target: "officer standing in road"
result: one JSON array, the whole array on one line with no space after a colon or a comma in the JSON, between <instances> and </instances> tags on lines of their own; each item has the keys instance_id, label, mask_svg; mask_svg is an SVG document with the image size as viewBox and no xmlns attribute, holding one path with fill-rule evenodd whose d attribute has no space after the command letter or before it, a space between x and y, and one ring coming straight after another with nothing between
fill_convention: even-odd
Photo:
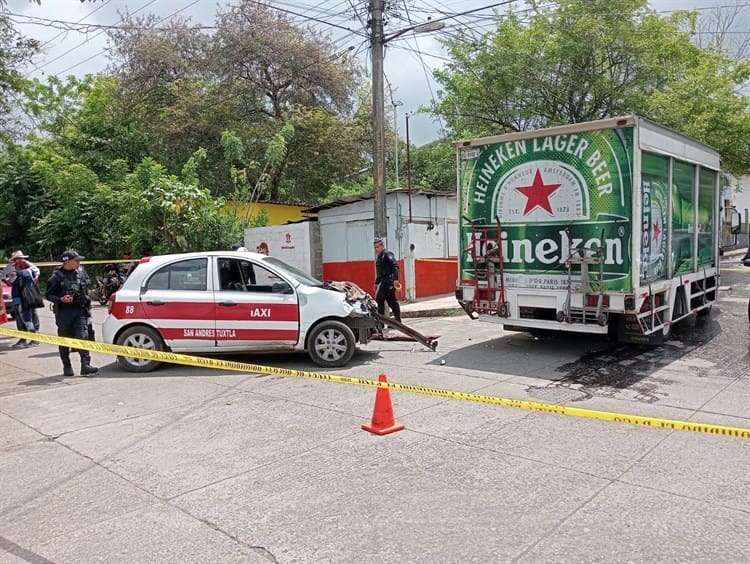
<instances>
[{"instance_id":1,"label":"officer standing in road","mask_svg":"<svg viewBox=\"0 0 750 564\"><path fill-rule=\"evenodd\" d=\"M387 302L391 310L396 321L401 321L401 316L400 307L396 295L395 285L398 281L399 273L399 266L394 254L386 249L383 239L377 237L374 241L374 250L376 254L376 294L375 298L378 308L378 313L382 315L385 313L385 302Z\"/></svg>"},{"instance_id":2,"label":"officer standing in road","mask_svg":"<svg viewBox=\"0 0 750 564\"><path fill-rule=\"evenodd\" d=\"M52 302L59 336L81 339L88 339L88 323L90 300L88 293L88 280L79 267L82 258L75 249L68 249L61 256L62 265L55 269L47 284L46 299ZM98 372L98 368L91 366L89 352L85 350L78 350L81 360L81 376L88 376ZM63 375L72 377L74 373L71 363L70 356L71 348L60 346L59 352L63 365Z\"/></svg>"}]
</instances>

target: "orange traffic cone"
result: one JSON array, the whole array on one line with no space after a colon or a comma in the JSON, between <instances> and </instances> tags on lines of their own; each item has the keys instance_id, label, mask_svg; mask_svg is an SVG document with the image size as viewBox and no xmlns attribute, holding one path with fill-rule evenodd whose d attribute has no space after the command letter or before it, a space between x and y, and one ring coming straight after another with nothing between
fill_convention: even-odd
<instances>
[{"instance_id":1,"label":"orange traffic cone","mask_svg":"<svg viewBox=\"0 0 750 564\"><path fill-rule=\"evenodd\" d=\"M376 392L376 398L371 423L369 424L362 424L361 428L372 433L379 435L384 435L405 429L405 425L395 422L389 389L385 388L378 388ZM387 382L386 374L380 374L378 378L380 382Z\"/></svg>"}]
</instances>

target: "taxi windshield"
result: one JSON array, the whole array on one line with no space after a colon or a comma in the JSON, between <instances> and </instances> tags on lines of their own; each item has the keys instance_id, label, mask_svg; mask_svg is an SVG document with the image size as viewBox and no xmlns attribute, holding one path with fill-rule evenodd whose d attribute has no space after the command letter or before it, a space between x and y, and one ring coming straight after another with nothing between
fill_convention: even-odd
<instances>
[{"instance_id":1,"label":"taxi windshield","mask_svg":"<svg viewBox=\"0 0 750 564\"><path fill-rule=\"evenodd\" d=\"M316 279L293 266L290 265L274 257L266 257L261 261L265 264L269 264L289 277L302 284L309 286L322 286L322 282Z\"/></svg>"}]
</instances>

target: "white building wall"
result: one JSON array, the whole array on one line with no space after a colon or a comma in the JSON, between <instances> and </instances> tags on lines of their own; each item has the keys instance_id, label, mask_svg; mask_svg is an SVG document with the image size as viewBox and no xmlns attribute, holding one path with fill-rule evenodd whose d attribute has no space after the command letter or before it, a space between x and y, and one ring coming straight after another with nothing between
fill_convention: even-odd
<instances>
[{"instance_id":1,"label":"white building wall","mask_svg":"<svg viewBox=\"0 0 750 564\"><path fill-rule=\"evenodd\" d=\"M348 250L347 245L347 226L346 222L342 222L326 223L322 221L322 211L319 215L321 234L322 255L324 263L333 262L343 262L347 261Z\"/></svg>"},{"instance_id":2,"label":"white building wall","mask_svg":"<svg viewBox=\"0 0 750 564\"><path fill-rule=\"evenodd\" d=\"M318 240L316 223L311 221L292 224L259 227L246 229L244 235L244 245L251 251L263 252L280 259L313 276L319 277L322 273L322 266L316 254L314 247Z\"/></svg>"},{"instance_id":3,"label":"white building wall","mask_svg":"<svg viewBox=\"0 0 750 564\"><path fill-rule=\"evenodd\" d=\"M455 256L457 252L458 237L455 199L440 195L428 197L423 194L414 193L411 198L412 224L409 226L409 198L406 192L387 194L386 204L387 222L387 246L400 260L410 255L417 258L437 258ZM339 262L369 260L373 258L372 242L374 230L373 219L373 199L368 199L322 210L318 213L323 249L323 262ZM413 243L415 252L410 253L410 247Z\"/></svg>"}]
</instances>

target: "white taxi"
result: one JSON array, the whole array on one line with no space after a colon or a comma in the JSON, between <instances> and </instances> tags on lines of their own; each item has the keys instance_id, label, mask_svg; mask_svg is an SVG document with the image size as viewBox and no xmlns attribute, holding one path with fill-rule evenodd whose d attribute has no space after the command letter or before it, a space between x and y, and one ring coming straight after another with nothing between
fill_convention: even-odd
<instances>
[{"instance_id":1,"label":"white taxi","mask_svg":"<svg viewBox=\"0 0 750 564\"><path fill-rule=\"evenodd\" d=\"M103 325L103 338L107 343L164 351L191 353L224 353L306 351L316 364L323 367L345 366L354 354L357 342L366 344L376 328L376 305L372 298L355 286L344 283L323 283L276 258L244 251L216 251L144 257L122 286L110 299L109 314ZM120 366L130 372L148 372L160 364L155 361L118 356Z\"/></svg>"}]
</instances>

